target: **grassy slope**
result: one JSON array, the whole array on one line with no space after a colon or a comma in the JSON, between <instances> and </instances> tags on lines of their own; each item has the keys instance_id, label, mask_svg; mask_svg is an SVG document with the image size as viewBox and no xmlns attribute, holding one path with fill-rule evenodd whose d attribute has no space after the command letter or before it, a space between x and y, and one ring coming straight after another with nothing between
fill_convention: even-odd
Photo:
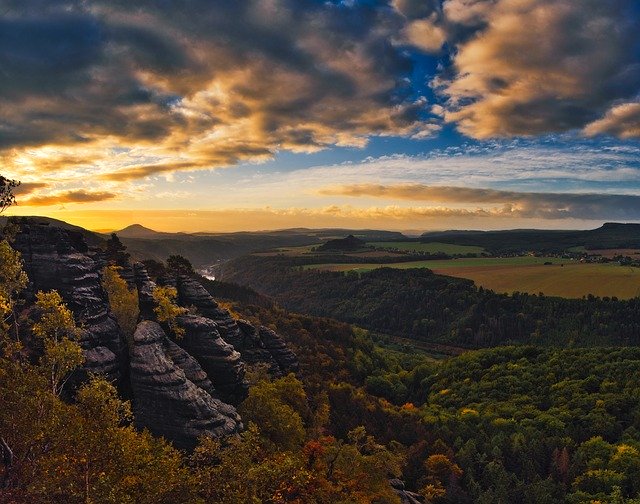
<instances>
[{"instance_id":1,"label":"grassy slope","mask_svg":"<svg viewBox=\"0 0 640 504\"><path fill-rule=\"evenodd\" d=\"M369 242L366 244L377 248L394 249L409 251L435 253L458 254L469 254L467 253L478 254L484 252L484 247L459 245L436 242L422 243L413 241L411 242Z\"/></svg>"},{"instance_id":2,"label":"grassy slope","mask_svg":"<svg viewBox=\"0 0 640 504\"><path fill-rule=\"evenodd\" d=\"M624 267L614 264L582 264L556 258L540 258L527 256L510 258L478 258L443 261L423 261L382 265L374 264L329 264L307 266L309 268L339 271L354 270L362 272L381 267L391 267L400 269L421 268L429 268L438 273L473 280L476 284L495 291L512 293L516 291L534 293L542 292L547 295L577 298L590 294L598 296L616 296L622 299L627 299L640 295L640 268ZM543 265L551 261L554 265Z\"/></svg>"}]
</instances>

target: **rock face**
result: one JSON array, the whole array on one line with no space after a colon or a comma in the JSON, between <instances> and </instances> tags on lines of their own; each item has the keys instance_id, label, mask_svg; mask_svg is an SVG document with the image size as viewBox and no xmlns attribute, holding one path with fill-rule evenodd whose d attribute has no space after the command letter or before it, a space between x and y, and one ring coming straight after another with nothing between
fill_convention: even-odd
<instances>
[{"instance_id":1,"label":"rock face","mask_svg":"<svg viewBox=\"0 0 640 504\"><path fill-rule=\"evenodd\" d=\"M299 367L297 356L287 347L282 338L273 331L265 327L256 328L247 321L233 319L228 310L221 308L218 304L200 283L188 276L180 275L172 283L177 287L179 303L183 306L194 306L200 314L216 323L220 334L225 341L233 346L241 355L243 360L250 364L264 363L268 365L271 373L275 376L282 376L290 372L296 372Z\"/></svg>"},{"instance_id":2,"label":"rock face","mask_svg":"<svg viewBox=\"0 0 640 504\"><path fill-rule=\"evenodd\" d=\"M238 339L234 342L234 347L241 353L243 358L249 364L264 363L268 364L270 373L275 376L283 376L291 372L297 372L299 368L299 363L296 356L286 345L283 339L276 333L267 327L261 326L257 328L245 320L238 320L237 323L241 331L242 337Z\"/></svg>"},{"instance_id":3,"label":"rock face","mask_svg":"<svg viewBox=\"0 0 640 504\"><path fill-rule=\"evenodd\" d=\"M174 285L177 287L179 304L183 306L194 306L201 315L214 321L217 325L221 336L229 343L234 345L237 338L241 337L241 332L236 322L231 316L228 310L221 308L217 303L200 283L190 277L183 275L179 275L174 281Z\"/></svg>"},{"instance_id":4,"label":"rock face","mask_svg":"<svg viewBox=\"0 0 640 504\"><path fill-rule=\"evenodd\" d=\"M222 308L196 280L182 275L159 279L159 283L177 287L178 303L186 308L194 307L199 315L189 314L179 317L177 322L186 331L182 338L170 339L155 318L153 292L156 285L150 278L143 264L137 263L122 268L120 274L130 286L138 289L140 316L132 342L126 342L110 309L107 294L101 285L101 272L106 264L102 250L88 248L84 236L79 232L33 221L21 221L13 246L21 253L30 282L26 292L28 301L33 302L37 291L57 290L83 328L80 342L85 356L85 371L103 375L119 385L120 392L132 399L137 426L147 428L155 435L163 436L179 447L191 449L202 434L218 437L229 435L242 429L242 422L232 404L238 404L248 395L248 384L245 378L245 363L267 362L275 376L297 370L297 359L276 333L264 327L256 328L247 322L235 320L228 311Z\"/></svg>"},{"instance_id":5,"label":"rock face","mask_svg":"<svg viewBox=\"0 0 640 504\"><path fill-rule=\"evenodd\" d=\"M400 480L395 478L388 481L393 489L400 499L402 504L424 504L426 501L424 497L416 493L406 490L404 483Z\"/></svg>"},{"instance_id":6,"label":"rock face","mask_svg":"<svg viewBox=\"0 0 640 504\"><path fill-rule=\"evenodd\" d=\"M34 296L37 291L57 290L74 314L76 321L82 325L83 329L80 342L85 354L85 371L102 374L113 380L119 379L124 349L124 342L117 323L109 311L108 299L100 281L100 272L103 266L100 256L89 251L83 236L77 232L43 224L21 224L12 246L22 254L25 270L30 280L28 294Z\"/></svg>"},{"instance_id":7,"label":"rock face","mask_svg":"<svg viewBox=\"0 0 640 504\"><path fill-rule=\"evenodd\" d=\"M150 279L146 269L142 263L134 263L133 268L133 280L138 290L140 317L143 319L155 319L154 309L155 305L152 294L156 284L152 281Z\"/></svg>"},{"instance_id":8,"label":"rock face","mask_svg":"<svg viewBox=\"0 0 640 504\"><path fill-rule=\"evenodd\" d=\"M176 342L196 359L202 368L210 378L219 397L226 402L237 404L243 400L248 394L248 384L245 378L245 365L239 352L221 338L216 323L207 318L194 315L186 315L178 318L178 323L185 331L184 336Z\"/></svg>"},{"instance_id":9,"label":"rock face","mask_svg":"<svg viewBox=\"0 0 640 504\"><path fill-rule=\"evenodd\" d=\"M141 427L146 427L154 434L172 440L176 446L189 449L194 447L199 436L206 435L220 437L237 432L242 428L240 417L233 407L212 397L210 393L212 386L205 373L194 359L171 342L157 323L150 321L142 321L135 331L131 359L130 375L136 424Z\"/></svg>"}]
</instances>

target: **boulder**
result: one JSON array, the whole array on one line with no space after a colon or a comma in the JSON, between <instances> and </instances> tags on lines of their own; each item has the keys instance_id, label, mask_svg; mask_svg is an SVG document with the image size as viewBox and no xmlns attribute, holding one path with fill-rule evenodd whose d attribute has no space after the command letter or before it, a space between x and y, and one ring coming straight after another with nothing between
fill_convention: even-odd
<instances>
[{"instance_id":1,"label":"boulder","mask_svg":"<svg viewBox=\"0 0 640 504\"><path fill-rule=\"evenodd\" d=\"M248 394L248 384L245 378L246 369L240 354L229 344L222 339L215 322L207 318L191 314L178 317L177 324L185 330L184 336L176 340L176 343L194 357L208 376L213 384L219 397L226 402L237 404L243 400Z\"/></svg>"}]
</instances>

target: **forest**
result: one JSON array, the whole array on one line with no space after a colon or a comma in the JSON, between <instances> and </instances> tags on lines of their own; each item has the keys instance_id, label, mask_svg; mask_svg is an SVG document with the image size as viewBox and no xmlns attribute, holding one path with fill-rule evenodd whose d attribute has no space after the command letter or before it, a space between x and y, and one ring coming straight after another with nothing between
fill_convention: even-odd
<instances>
[{"instance_id":1,"label":"forest","mask_svg":"<svg viewBox=\"0 0 640 504\"><path fill-rule=\"evenodd\" d=\"M524 293L498 294L474 285L472 281L434 274L429 269L398 269L382 268L363 273L353 272L334 272L302 269L285 257L245 256L224 265L223 280L243 284L272 297L285 307L293 311L338 319L377 332L425 341L453 344L466 348L478 348L521 343L548 345L604 346L609 345L640 345L640 301L638 297L627 300L589 296L582 299L569 299Z\"/></svg>"}]
</instances>

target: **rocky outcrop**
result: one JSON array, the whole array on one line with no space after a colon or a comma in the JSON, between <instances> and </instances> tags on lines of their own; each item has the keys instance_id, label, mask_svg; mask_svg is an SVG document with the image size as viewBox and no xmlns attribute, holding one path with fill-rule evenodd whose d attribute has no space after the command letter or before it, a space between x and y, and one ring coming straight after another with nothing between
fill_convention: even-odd
<instances>
[{"instance_id":1,"label":"rocky outcrop","mask_svg":"<svg viewBox=\"0 0 640 504\"><path fill-rule=\"evenodd\" d=\"M176 340L179 345L195 358L202 368L210 378L219 397L226 402L237 404L243 400L248 394L248 384L245 378L245 365L239 352L221 338L216 323L207 318L194 315L185 315L178 318L178 325L186 330L184 336Z\"/></svg>"},{"instance_id":2,"label":"rocky outcrop","mask_svg":"<svg viewBox=\"0 0 640 504\"><path fill-rule=\"evenodd\" d=\"M32 223L22 222L12 246L22 254L25 270L30 280L27 295L33 297L37 291L57 290L74 314L76 320L83 328L80 340L85 356L84 370L102 374L113 380L119 379L122 355L125 347L117 323L109 311L108 299L100 281L100 272L103 266L100 255L90 252L81 233L40 223Z\"/></svg>"},{"instance_id":3,"label":"rocky outcrop","mask_svg":"<svg viewBox=\"0 0 640 504\"><path fill-rule=\"evenodd\" d=\"M250 364L264 363L269 365L269 370L272 375L277 376L282 376L291 372L297 372L299 368L298 360L295 354L287 347L285 342L278 334L266 327L262 326L257 328L245 320L238 320L237 323L242 333L242 337L236 340L234 346L241 354L244 360Z\"/></svg>"},{"instance_id":4,"label":"rocky outcrop","mask_svg":"<svg viewBox=\"0 0 640 504\"><path fill-rule=\"evenodd\" d=\"M168 276L157 281L162 285L176 286L179 295L178 303L186 308L194 307L199 315L189 314L180 316L177 322L184 330L184 337L170 339L155 318L153 294L156 285L141 262L121 267L120 274L130 286L138 289L140 317L132 342L126 342L110 309L107 294L102 287L101 272L106 264L105 254L99 247L91 250L80 232L31 220L21 220L13 245L21 253L30 282L25 294L29 303L33 303L36 292L56 289L73 312L76 320L82 327L81 345L85 356L84 373L76 373L77 381L85 379L88 371L99 374L116 383L120 391L133 402L136 424L170 440L178 447L193 448L198 437L204 434L219 437L239 431L242 427L241 420L232 404L238 404L248 395L248 384L245 378L245 362L267 362L275 376L297 369L297 360L277 334L266 328L257 328L246 322L237 322L230 313L219 305L197 281L187 276Z\"/></svg>"},{"instance_id":5,"label":"rocky outcrop","mask_svg":"<svg viewBox=\"0 0 640 504\"><path fill-rule=\"evenodd\" d=\"M151 280L145 267L142 263L137 262L133 264L133 280L138 290L139 306L141 319L151 320L155 319L155 315L154 311L155 303L153 299L153 291L156 286L156 284Z\"/></svg>"},{"instance_id":6,"label":"rocky outcrop","mask_svg":"<svg viewBox=\"0 0 640 504\"><path fill-rule=\"evenodd\" d=\"M396 478L394 478L388 481L394 491L399 497L402 504L424 504L426 501L425 497L419 494L406 490L404 482Z\"/></svg>"},{"instance_id":7,"label":"rocky outcrop","mask_svg":"<svg viewBox=\"0 0 640 504\"><path fill-rule=\"evenodd\" d=\"M236 340L242 336L239 328L236 322L227 310L219 306L219 305L199 282L188 276L184 275L180 275L173 280L178 292L178 301L181 306L187 307L192 306L196 308L199 314L214 321L217 325L220 333L224 340L235 346Z\"/></svg>"},{"instance_id":8,"label":"rocky outcrop","mask_svg":"<svg viewBox=\"0 0 640 504\"><path fill-rule=\"evenodd\" d=\"M178 299L180 304L187 307L192 306L203 316L215 322L222 338L236 349L242 355L242 359L251 364L264 363L268 365L272 374L278 376L297 371L299 367L297 357L286 345L283 339L273 331L265 327L256 328L247 321L233 319L228 310L221 308L201 284L194 279L185 275L180 275L172 281L178 291Z\"/></svg>"},{"instance_id":9,"label":"rocky outcrop","mask_svg":"<svg viewBox=\"0 0 640 504\"><path fill-rule=\"evenodd\" d=\"M241 420L233 407L211 396L211 383L207 381L206 374L189 355L172 344L158 324L151 321L143 321L138 326L134 335L131 356L131 368L130 373L135 421L138 427L147 428L155 435L162 436L173 441L176 446L189 449L195 445L199 436L206 435L221 437L237 432L242 428Z\"/></svg>"}]
</instances>

